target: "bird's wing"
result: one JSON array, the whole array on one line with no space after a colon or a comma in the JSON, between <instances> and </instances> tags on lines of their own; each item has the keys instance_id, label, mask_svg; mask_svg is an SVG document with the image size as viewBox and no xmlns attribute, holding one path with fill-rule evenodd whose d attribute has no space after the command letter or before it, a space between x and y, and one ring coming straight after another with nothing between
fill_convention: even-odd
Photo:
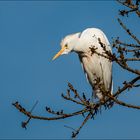
<instances>
[{"instance_id":1,"label":"bird's wing","mask_svg":"<svg viewBox=\"0 0 140 140\"><path fill-rule=\"evenodd\" d=\"M82 61L82 57L83 56L79 55L78 54L80 62L85 75L88 82L90 83L89 80L89 78L87 74L84 66Z\"/></svg>"},{"instance_id":2,"label":"bird's wing","mask_svg":"<svg viewBox=\"0 0 140 140\"><path fill-rule=\"evenodd\" d=\"M87 79L93 88L94 86L94 74L95 74L100 78L103 80L106 90L111 90L112 86L112 62L105 58L101 56L96 55L98 54L93 54L93 55L86 58L79 55L81 57L79 57L83 68L86 75ZM88 50L92 45L99 49L96 51L102 54L104 52L103 49L99 43L98 38L100 38L101 42L105 44L106 46L106 50L112 51L108 40L104 33L100 30L95 28L89 28L85 30L81 33L80 39L81 44L79 46L83 44L84 44L83 48L86 48Z\"/></svg>"},{"instance_id":3,"label":"bird's wing","mask_svg":"<svg viewBox=\"0 0 140 140\"><path fill-rule=\"evenodd\" d=\"M109 60L101 56L100 57L100 68L102 73L103 81L103 82L105 86L106 90L112 91L112 87L113 89L112 84L112 62Z\"/></svg>"}]
</instances>

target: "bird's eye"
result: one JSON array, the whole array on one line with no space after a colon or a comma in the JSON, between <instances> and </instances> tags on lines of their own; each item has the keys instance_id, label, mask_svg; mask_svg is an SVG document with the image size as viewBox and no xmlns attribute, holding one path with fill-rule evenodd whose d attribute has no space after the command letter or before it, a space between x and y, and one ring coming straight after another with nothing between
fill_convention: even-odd
<instances>
[{"instance_id":1,"label":"bird's eye","mask_svg":"<svg viewBox=\"0 0 140 140\"><path fill-rule=\"evenodd\" d=\"M65 47L68 48L68 44L65 44Z\"/></svg>"}]
</instances>

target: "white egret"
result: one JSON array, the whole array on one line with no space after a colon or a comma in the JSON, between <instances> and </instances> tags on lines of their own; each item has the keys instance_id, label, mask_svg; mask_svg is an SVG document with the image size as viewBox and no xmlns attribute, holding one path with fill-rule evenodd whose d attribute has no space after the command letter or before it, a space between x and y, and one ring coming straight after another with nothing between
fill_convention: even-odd
<instances>
[{"instance_id":1,"label":"white egret","mask_svg":"<svg viewBox=\"0 0 140 140\"><path fill-rule=\"evenodd\" d=\"M61 55L70 53L71 52L76 52L78 55L84 71L87 79L90 84L92 87L94 95L100 99L100 100L104 99L104 96L99 87L97 83L96 85L97 80L96 82L97 76L103 84L105 88L105 90L110 91L111 94L112 92L112 62L108 59L95 53L92 54L91 49L90 49L93 45L96 49L97 47L96 52L101 53L99 54L104 54L104 51L100 43L99 42L99 37L101 41L106 46L106 50L111 52L111 49L110 44L106 36L100 29L94 28L88 28L81 32L76 33L71 35L67 35L61 42L61 49L53 58L53 60L57 58Z\"/></svg>"}]
</instances>

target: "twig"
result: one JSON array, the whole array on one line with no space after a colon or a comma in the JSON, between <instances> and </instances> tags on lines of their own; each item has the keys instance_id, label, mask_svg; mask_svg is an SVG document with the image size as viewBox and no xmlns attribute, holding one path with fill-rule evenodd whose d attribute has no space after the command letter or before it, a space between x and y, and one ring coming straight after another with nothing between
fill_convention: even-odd
<instances>
[{"instance_id":1,"label":"twig","mask_svg":"<svg viewBox=\"0 0 140 140\"><path fill-rule=\"evenodd\" d=\"M85 124L90 118L91 117L91 113L90 112L84 120L80 127L76 130L77 131L72 133L72 138L75 138L79 133L82 128Z\"/></svg>"},{"instance_id":2,"label":"twig","mask_svg":"<svg viewBox=\"0 0 140 140\"><path fill-rule=\"evenodd\" d=\"M136 109L140 109L140 106L137 106L123 102L115 98L111 95L110 94L106 94L106 96L107 96L115 102L120 105L127 107Z\"/></svg>"},{"instance_id":3,"label":"twig","mask_svg":"<svg viewBox=\"0 0 140 140\"><path fill-rule=\"evenodd\" d=\"M119 18L117 19L120 24L125 31L135 40L138 44L140 44L140 40L133 34L131 32L122 22Z\"/></svg>"},{"instance_id":4,"label":"twig","mask_svg":"<svg viewBox=\"0 0 140 140\"><path fill-rule=\"evenodd\" d=\"M73 98L68 97L62 94L61 96L65 99L73 102L81 105L86 105L84 104L83 103L73 99Z\"/></svg>"},{"instance_id":5,"label":"twig","mask_svg":"<svg viewBox=\"0 0 140 140\"><path fill-rule=\"evenodd\" d=\"M124 61L140 61L140 58L125 58Z\"/></svg>"},{"instance_id":6,"label":"twig","mask_svg":"<svg viewBox=\"0 0 140 140\"><path fill-rule=\"evenodd\" d=\"M138 7L135 5L129 4L125 2L120 1L122 0L116 0L123 5L128 7L132 9L136 9Z\"/></svg>"},{"instance_id":7,"label":"twig","mask_svg":"<svg viewBox=\"0 0 140 140\"><path fill-rule=\"evenodd\" d=\"M126 84L121 88L117 91L116 90L116 94L115 92L113 96L116 97L121 93L130 87L130 85L134 85L134 83L136 83L139 79L140 81L140 76L138 76L136 77L129 82L127 83L129 84Z\"/></svg>"},{"instance_id":8,"label":"twig","mask_svg":"<svg viewBox=\"0 0 140 140\"><path fill-rule=\"evenodd\" d=\"M57 120L66 118L74 116L79 115L81 114L89 111L89 109L83 109L79 111L72 113L59 116L55 117L49 117L37 116L33 115L29 112L24 109L18 102L11 104L14 106L21 112L25 115L29 117L34 119L45 120Z\"/></svg>"},{"instance_id":9,"label":"twig","mask_svg":"<svg viewBox=\"0 0 140 140\"><path fill-rule=\"evenodd\" d=\"M139 3L138 1L140 0L137 0L136 5L132 4L132 2L130 3L120 1L122 0L117 0L119 3L131 9L132 9L132 11L130 10L131 11L126 11L124 14L126 13L127 14L130 12L135 11L138 16L140 17L140 12L138 8L140 8L137 6L139 6L138 2ZM130 1L131 1L132 0L130 0ZM123 15L123 14L122 13L122 15Z\"/></svg>"},{"instance_id":10,"label":"twig","mask_svg":"<svg viewBox=\"0 0 140 140\"><path fill-rule=\"evenodd\" d=\"M30 122L31 118L30 116L27 121L22 122L22 127L26 129L27 129L27 124ZM36 102L33 106L30 112L31 114L32 112L38 103L38 101L36 101Z\"/></svg>"},{"instance_id":11,"label":"twig","mask_svg":"<svg viewBox=\"0 0 140 140\"><path fill-rule=\"evenodd\" d=\"M83 103L85 103L85 101L81 98L77 92L77 89L76 91L70 83L68 83L68 85L70 89L71 90L72 90L76 97Z\"/></svg>"},{"instance_id":12,"label":"twig","mask_svg":"<svg viewBox=\"0 0 140 140\"><path fill-rule=\"evenodd\" d=\"M123 45L124 46L136 48L140 49L140 45L131 44L125 43L121 41L118 39L116 39L115 42L117 44Z\"/></svg>"},{"instance_id":13,"label":"twig","mask_svg":"<svg viewBox=\"0 0 140 140\"><path fill-rule=\"evenodd\" d=\"M71 129L75 131L77 130L69 126L65 125L63 126L70 129Z\"/></svg>"}]
</instances>

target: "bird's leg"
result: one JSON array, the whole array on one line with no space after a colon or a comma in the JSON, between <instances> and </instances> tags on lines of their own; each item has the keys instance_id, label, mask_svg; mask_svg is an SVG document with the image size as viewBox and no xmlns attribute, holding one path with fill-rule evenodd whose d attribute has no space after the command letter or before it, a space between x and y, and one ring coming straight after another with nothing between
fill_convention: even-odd
<instances>
[{"instance_id":1,"label":"bird's leg","mask_svg":"<svg viewBox=\"0 0 140 140\"><path fill-rule=\"evenodd\" d=\"M114 101L112 100L110 100L108 106L109 110L114 104Z\"/></svg>"},{"instance_id":2,"label":"bird's leg","mask_svg":"<svg viewBox=\"0 0 140 140\"><path fill-rule=\"evenodd\" d=\"M113 104L114 106L114 102L113 99L112 101L110 97L109 100L106 104L106 105L108 109L112 108Z\"/></svg>"}]
</instances>

